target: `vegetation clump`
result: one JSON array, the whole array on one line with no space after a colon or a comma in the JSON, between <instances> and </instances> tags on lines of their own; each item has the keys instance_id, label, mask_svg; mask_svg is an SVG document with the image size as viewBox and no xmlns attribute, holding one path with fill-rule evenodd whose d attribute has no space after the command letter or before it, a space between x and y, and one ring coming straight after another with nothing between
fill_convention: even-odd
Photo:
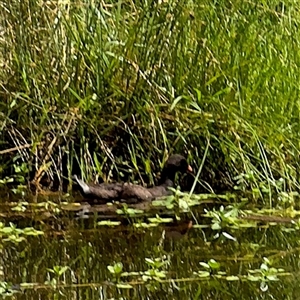
<instances>
[{"instance_id":1,"label":"vegetation clump","mask_svg":"<svg viewBox=\"0 0 300 300\"><path fill-rule=\"evenodd\" d=\"M45 185L55 182L62 188L63 178L70 179L72 174L80 171L85 179L97 175L105 179L157 182L153 175L160 167L169 152L188 152L193 166L203 166L196 191L237 187L241 190L271 191L288 191L298 189L299 149L299 48L299 2L216 1L115 1L97 2L89 0L46 2L29 0L24 2L12 1L2 2L0 68L1 89L0 94L0 176L9 182L9 178Z\"/></svg>"}]
</instances>

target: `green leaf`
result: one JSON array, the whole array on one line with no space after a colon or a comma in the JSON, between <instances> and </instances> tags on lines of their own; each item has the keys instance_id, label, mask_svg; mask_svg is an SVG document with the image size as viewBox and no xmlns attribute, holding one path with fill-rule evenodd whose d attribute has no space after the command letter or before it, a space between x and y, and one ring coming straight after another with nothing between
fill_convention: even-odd
<instances>
[{"instance_id":1,"label":"green leaf","mask_svg":"<svg viewBox=\"0 0 300 300\"><path fill-rule=\"evenodd\" d=\"M106 221L99 221L97 224L97 225L102 226L117 226L121 224L121 221L114 221L108 220Z\"/></svg>"},{"instance_id":2,"label":"green leaf","mask_svg":"<svg viewBox=\"0 0 300 300\"><path fill-rule=\"evenodd\" d=\"M265 271L269 270L269 268L266 264L262 263L260 267L261 270L265 270Z\"/></svg>"},{"instance_id":3,"label":"green leaf","mask_svg":"<svg viewBox=\"0 0 300 300\"><path fill-rule=\"evenodd\" d=\"M120 262L119 262L114 265L114 269L116 274L120 274L122 272L123 268L123 264Z\"/></svg>"},{"instance_id":4,"label":"green leaf","mask_svg":"<svg viewBox=\"0 0 300 300\"><path fill-rule=\"evenodd\" d=\"M149 258L145 258L145 260L148 264L153 265L154 263L154 261L153 260Z\"/></svg>"},{"instance_id":5,"label":"green leaf","mask_svg":"<svg viewBox=\"0 0 300 300\"><path fill-rule=\"evenodd\" d=\"M280 279L275 275L267 275L266 278L270 281L277 281Z\"/></svg>"},{"instance_id":6,"label":"green leaf","mask_svg":"<svg viewBox=\"0 0 300 300\"><path fill-rule=\"evenodd\" d=\"M236 238L235 238L226 232L222 232L222 235L226 238L230 240L236 241Z\"/></svg>"},{"instance_id":7,"label":"green leaf","mask_svg":"<svg viewBox=\"0 0 300 300\"><path fill-rule=\"evenodd\" d=\"M154 223L169 223L173 222L173 218L162 218L157 215L156 218L148 218L149 222Z\"/></svg>"},{"instance_id":8,"label":"green leaf","mask_svg":"<svg viewBox=\"0 0 300 300\"><path fill-rule=\"evenodd\" d=\"M209 265L211 269L219 269L220 267L220 263L219 263L213 259L210 259L208 263L208 265Z\"/></svg>"},{"instance_id":9,"label":"green leaf","mask_svg":"<svg viewBox=\"0 0 300 300\"><path fill-rule=\"evenodd\" d=\"M150 223L150 224L142 222L143 223L134 223L133 226L137 228L151 228L156 227L160 224L158 223Z\"/></svg>"},{"instance_id":10,"label":"green leaf","mask_svg":"<svg viewBox=\"0 0 300 300\"><path fill-rule=\"evenodd\" d=\"M183 96L179 96L177 97L176 97L171 105L170 110L171 111L175 108L178 103L184 98Z\"/></svg>"},{"instance_id":11,"label":"green leaf","mask_svg":"<svg viewBox=\"0 0 300 300\"><path fill-rule=\"evenodd\" d=\"M208 264L204 262L200 262L199 264L203 267L207 269L211 269L210 268L209 264Z\"/></svg>"},{"instance_id":12,"label":"green leaf","mask_svg":"<svg viewBox=\"0 0 300 300\"><path fill-rule=\"evenodd\" d=\"M198 276L202 278L209 277L210 277L211 273L210 275L210 272L206 271L199 271L197 274Z\"/></svg>"},{"instance_id":13,"label":"green leaf","mask_svg":"<svg viewBox=\"0 0 300 300\"><path fill-rule=\"evenodd\" d=\"M245 278L247 278L247 280L252 281L259 281L262 279L260 277L256 276L249 275Z\"/></svg>"},{"instance_id":14,"label":"green leaf","mask_svg":"<svg viewBox=\"0 0 300 300\"><path fill-rule=\"evenodd\" d=\"M117 286L117 287L121 289L129 289L133 288L133 286L129 284L121 283L119 283L115 285Z\"/></svg>"},{"instance_id":15,"label":"green leaf","mask_svg":"<svg viewBox=\"0 0 300 300\"><path fill-rule=\"evenodd\" d=\"M227 276L226 279L228 281L238 281L239 279L239 277L237 276Z\"/></svg>"},{"instance_id":16,"label":"green leaf","mask_svg":"<svg viewBox=\"0 0 300 300\"><path fill-rule=\"evenodd\" d=\"M211 229L214 230L220 230L222 228L219 223L214 223L211 225Z\"/></svg>"}]
</instances>

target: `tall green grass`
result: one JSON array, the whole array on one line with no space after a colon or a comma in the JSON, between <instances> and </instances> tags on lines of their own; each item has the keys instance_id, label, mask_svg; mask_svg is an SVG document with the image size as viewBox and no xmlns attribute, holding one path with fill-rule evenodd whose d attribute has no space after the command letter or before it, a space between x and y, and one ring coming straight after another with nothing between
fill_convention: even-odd
<instances>
[{"instance_id":1,"label":"tall green grass","mask_svg":"<svg viewBox=\"0 0 300 300\"><path fill-rule=\"evenodd\" d=\"M0 52L1 108L0 159L2 176L15 173L15 167L25 162L31 171L27 178L38 184L44 178L61 180L80 170L84 178L100 176L106 180L113 178L154 182L153 174L158 171L169 152L187 153L194 167L204 165L199 177L203 188L211 190L219 187L245 189L293 190L298 187L299 149L299 92L300 72L299 38L300 4L296 1L178 1L95 1L91 0L73 1L1 1Z\"/></svg>"}]
</instances>

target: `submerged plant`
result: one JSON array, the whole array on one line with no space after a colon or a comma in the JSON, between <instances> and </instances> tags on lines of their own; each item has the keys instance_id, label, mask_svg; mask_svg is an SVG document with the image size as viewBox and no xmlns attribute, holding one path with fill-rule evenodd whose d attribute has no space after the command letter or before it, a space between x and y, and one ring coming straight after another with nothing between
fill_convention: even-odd
<instances>
[{"instance_id":1,"label":"submerged plant","mask_svg":"<svg viewBox=\"0 0 300 300\"><path fill-rule=\"evenodd\" d=\"M36 207L39 208L43 208L48 211L50 211L56 214L60 213L61 212L61 208L60 205L52 201L48 201L50 200L43 202L41 202L37 203Z\"/></svg>"},{"instance_id":2,"label":"submerged plant","mask_svg":"<svg viewBox=\"0 0 300 300\"><path fill-rule=\"evenodd\" d=\"M173 220L173 218L163 218L158 215L155 216L157 217L148 218L148 219L150 223L155 223L153 224L158 223L156 224L165 223L171 223Z\"/></svg>"},{"instance_id":3,"label":"submerged plant","mask_svg":"<svg viewBox=\"0 0 300 300\"><path fill-rule=\"evenodd\" d=\"M56 287L62 282L61 278L66 272L66 271L70 269L68 266L55 266L52 268L47 268L48 272L52 274L53 274L53 278L49 279L50 280L45 281L45 284L49 285L54 288L58 288ZM51 276L49 275L48 275L49 277Z\"/></svg>"},{"instance_id":4,"label":"submerged plant","mask_svg":"<svg viewBox=\"0 0 300 300\"><path fill-rule=\"evenodd\" d=\"M237 227L238 223L238 219L237 219L239 212L238 208L232 207L226 207L226 210L222 205L218 211L214 207L212 211L209 211L205 209L205 216L212 218L211 223L211 228L216 231L219 231L215 234L214 238L216 239L220 237L220 234L227 239L235 241L237 240L223 229L228 227L233 226Z\"/></svg>"},{"instance_id":5,"label":"submerged plant","mask_svg":"<svg viewBox=\"0 0 300 300\"><path fill-rule=\"evenodd\" d=\"M150 269L146 270L147 271L142 272L142 278L144 282L155 279L153 280L159 281L164 278L166 277L166 272L165 270L161 270L162 267L169 263L168 261L163 259L164 258L154 258L156 259L145 258L145 260Z\"/></svg>"},{"instance_id":6,"label":"submerged plant","mask_svg":"<svg viewBox=\"0 0 300 300\"><path fill-rule=\"evenodd\" d=\"M120 280L121 275L123 270L123 264L120 262L119 262L112 265L107 266L107 268L112 275L113 275L116 282L119 282Z\"/></svg>"},{"instance_id":7,"label":"submerged plant","mask_svg":"<svg viewBox=\"0 0 300 300\"><path fill-rule=\"evenodd\" d=\"M26 238L25 236L34 236L43 235L44 233L43 231L37 230L31 227L27 227L23 229L17 228L16 224L10 223L9 226L5 226L4 223L0 222L0 237L2 237L2 240L6 242L10 241L11 242L15 243L19 243L27 239Z\"/></svg>"},{"instance_id":8,"label":"submerged plant","mask_svg":"<svg viewBox=\"0 0 300 300\"><path fill-rule=\"evenodd\" d=\"M4 281L0 281L0 296L4 298L9 297L11 297L13 294L18 293L20 292L19 288L14 287L12 284Z\"/></svg>"},{"instance_id":9,"label":"submerged plant","mask_svg":"<svg viewBox=\"0 0 300 300\"><path fill-rule=\"evenodd\" d=\"M202 262L198 263L205 269L193 273L196 275L203 278L204 277L209 277L213 276L217 277L221 277L225 275L226 275L226 273L222 271L220 271L220 267L221 267L220 263L219 263L213 259L211 259L206 263L207 262Z\"/></svg>"},{"instance_id":10,"label":"submerged plant","mask_svg":"<svg viewBox=\"0 0 300 300\"><path fill-rule=\"evenodd\" d=\"M247 280L257 282L255 281L260 282L260 288L263 292L268 290L268 282L275 281L279 281L278 274L284 272L284 270L285 269L272 267L272 263L271 262L268 258L264 257L263 260L264 262L261 264L259 269L249 270L248 269L249 274L246 278Z\"/></svg>"},{"instance_id":11,"label":"submerged plant","mask_svg":"<svg viewBox=\"0 0 300 300\"><path fill-rule=\"evenodd\" d=\"M14 178L13 177L9 177L7 176L1 179L0 180L0 186L3 186L8 184L14 182Z\"/></svg>"},{"instance_id":12,"label":"submerged plant","mask_svg":"<svg viewBox=\"0 0 300 300\"><path fill-rule=\"evenodd\" d=\"M97 225L102 226L109 226L111 227L118 226L122 223L119 221L103 220L101 222L100 220L97 224Z\"/></svg>"},{"instance_id":13,"label":"submerged plant","mask_svg":"<svg viewBox=\"0 0 300 300\"><path fill-rule=\"evenodd\" d=\"M11 208L12 211L23 212L25 212L27 209L29 203L25 201L21 201L17 203L17 205Z\"/></svg>"},{"instance_id":14,"label":"submerged plant","mask_svg":"<svg viewBox=\"0 0 300 300\"><path fill-rule=\"evenodd\" d=\"M135 275L138 273L133 272L129 273L123 272L123 264L120 262L118 262L112 265L108 265L107 268L109 271L113 276L113 280L116 284L117 287L123 289L128 289L133 287L129 284L121 281L121 277L126 277Z\"/></svg>"},{"instance_id":15,"label":"submerged plant","mask_svg":"<svg viewBox=\"0 0 300 300\"><path fill-rule=\"evenodd\" d=\"M131 217L145 213L144 212L144 211L140 209L136 209L128 207L128 205L127 204L123 204L121 209L117 209L116 212L117 214L124 215L130 217Z\"/></svg>"}]
</instances>

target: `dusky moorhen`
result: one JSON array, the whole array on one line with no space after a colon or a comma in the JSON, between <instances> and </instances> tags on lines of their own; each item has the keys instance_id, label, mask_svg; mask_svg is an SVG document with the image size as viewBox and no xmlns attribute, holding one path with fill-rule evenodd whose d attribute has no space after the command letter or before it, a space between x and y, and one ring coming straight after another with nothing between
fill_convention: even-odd
<instances>
[{"instance_id":1,"label":"dusky moorhen","mask_svg":"<svg viewBox=\"0 0 300 300\"><path fill-rule=\"evenodd\" d=\"M188 172L192 172L192 169L187 162L187 161L182 155L174 154L169 157L162 171L160 182L160 184L151 188L146 188L142 186L129 183L117 183L87 184L75 175L74 178L79 185L81 194L88 199L97 199L102 202L109 202L113 200L122 200L129 203L133 203L145 201L150 201L156 198L171 194L169 187L173 187L176 173L179 172L183 173Z\"/></svg>"},{"instance_id":2,"label":"dusky moorhen","mask_svg":"<svg viewBox=\"0 0 300 300\"><path fill-rule=\"evenodd\" d=\"M77 177L77 175L73 175L73 179L78 183L81 194L87 199L94 199L103 200L100 202L109 202L113 200L118 200L123 190L123 187L124 183L108 183L94 184L90 183L88 184L86 183L82 180Z\"/></svg>"}]
</instances>

